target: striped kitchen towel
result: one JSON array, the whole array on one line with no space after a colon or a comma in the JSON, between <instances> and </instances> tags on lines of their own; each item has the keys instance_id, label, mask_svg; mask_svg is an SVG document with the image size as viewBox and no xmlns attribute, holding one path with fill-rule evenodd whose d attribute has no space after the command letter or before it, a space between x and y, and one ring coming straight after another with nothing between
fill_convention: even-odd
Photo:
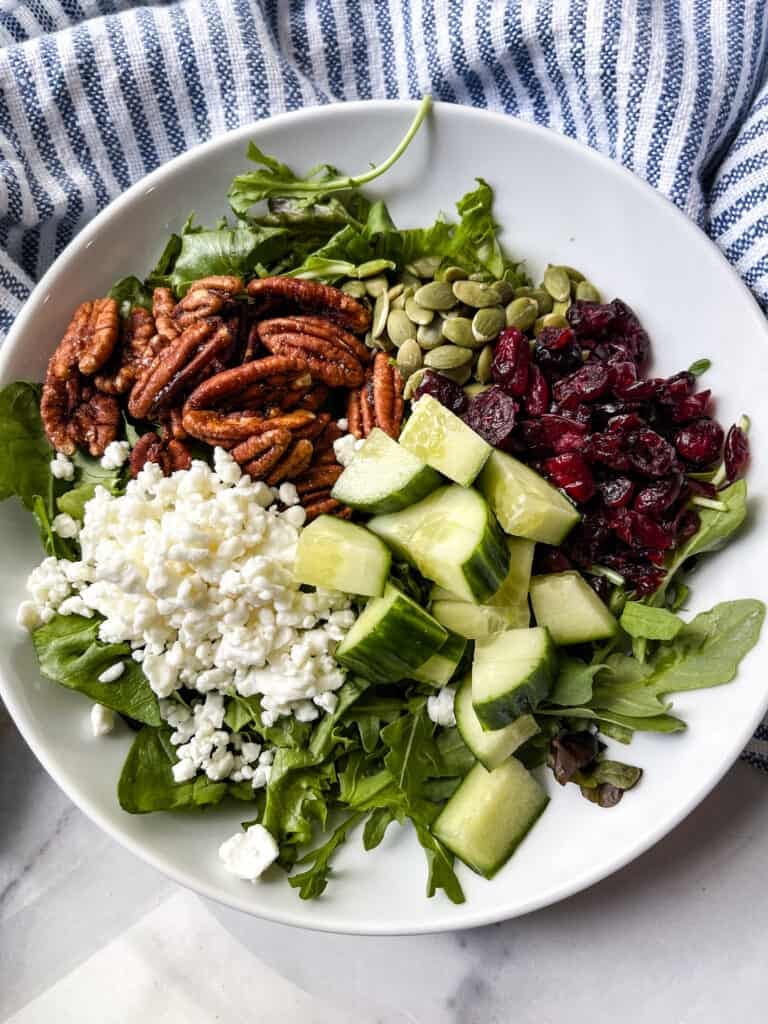
<instances>
[{"instance_id":1,"label":"striped kitchen towel","mask_svg":"<svg viewBox=\"0 0 768 1024\"><path fill-rule=\"evenodd\" d=\"M498 109L571 135L626 165L673 200L709 233L768 309L768 0L231 0L182 0L160 3L125 0L0 0L0 338L34 283L70 239L110 199L159 164L207 138L274 112L341 99L416 97L430 91L437 99ZM768 726L763 726L744 757L768 770Z\"/></svg>"}]
</instances>

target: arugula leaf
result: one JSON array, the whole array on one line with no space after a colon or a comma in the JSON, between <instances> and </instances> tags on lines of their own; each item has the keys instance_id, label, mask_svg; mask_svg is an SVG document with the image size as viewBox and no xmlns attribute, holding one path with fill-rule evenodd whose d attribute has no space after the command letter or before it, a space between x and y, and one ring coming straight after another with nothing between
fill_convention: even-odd
<instances>
[{"instance_id":1,"label":"arugula leaf","mask_svg":"<svg viewBox=\"0 0 768 1024\"><path fill-rule=\"evenodd\" d=\"M291 861L293 854L288 848L308 843L312 837L314 826L318 824L324 829L328 818L330 791L336 780L336 770L333 760L321 763L305 750L281 748L276 751L266 797L266 803L261 822L276 838L281 848L281 863L286 864Z\"/></svg>"},{"instance_id":2,"label":"arugula leaf","mask_svg":"<svg viewBox=\"0 0 768 1024\"><path fill-rule=\"evenodd\" d=\"M28 510L32 510L37 496L41 497L50 513L53 487L53 478L50 472L50 463L53 451L45 436L39 410L41 386L18 380L0 391L0 450L2 454L0 461L0 501L16 495Z\"/></svg>"},{"instance_id":3,"label":"arugula leaf","mask_svg":"<svg viewBox=\"0 0 768 1024\"><path fill-rule=\"evenodd\" d=\"M595 675L602 669L606 667L604 663L588 665L578 659L566 656L560 658L558 675L553 688L547 699L548 703L566 706L576 706L583 703L588 703L592 696L592 686Z\"/></svg>"},{"instance_id":4,"label":"arugula leaf","mask_svg":"<svg viewBox=\"0 0 768 1024\"><path fill-rule=\"evenodd\" d=\"M177 783L173 780L172 767L176 760L175 749L170 741L171 730L167 727L155 728L144 726L137 734L126 758L118 784L118 799L123 810L136 814L195 806L199 807L219 803L228 792L227 782L213 782L204 775L199 775L187 782Z\"/></svg>"},{"instance_id":5,"label":"arugula leaf","mask_svg":"<svg viewBox=\"0 0 768 1024\"><path fill-rule=\"evenodd\" d=\"M371 812L365 824L363 834L363 846L366 851L370 851L376 848L382 842L387 829L391 823L397 820L397 813L391 807L378 807Z\"/></svg>"},{"instance_id":6,"label":"arugula leaf","mask_svg":"<svg viewBox=\"0 0 768 1024\"><path fill-rule=\"evenodd\" d=\"M632 637L659 640L671 640L678 634L684 625L683 620L671 612L661 608L653 607L636 601L627 601L619 621L622 628Z\"/></svg>"},{"instance_id":7,"label":"arugula leaf","mask_svg":"<svg viewBox=\"0 0 768 1024\"><path fill-rule=\"evenodd\" d=\"M326 714L314 729L308 748L311 753L317 758L323 758L330 754L333 748L338 744L347 746L350 742L337 731L338 725L346 712L370 686L370 682L358 677L347 679L337 692L338 700L337 705L332 714Z\"/></svg>"},{"instance_id":8,"label":"arugula leaf","mask_svg":"<svg viewBox=\"0 0 768 1024\"><path fill-rule=\"evenodd\" d=\"M241 217L245 216L254 204L271 197L289 198L293 197L309 204L318 202L336 192L356 189L386 172L405 151L415 135L431 106L431 97L425 96L406 134L390 156L381 163L356 176L338 175L333 168L323 165L314 169L304 178L298 178L288 166L265 154L251 142L247 155L261 169L237 176L233 181L228 196L230 204L237 215Z\"/></svg>"},{"instance_id":9,"label":"arugula leaf","mask_svg":"<svg viewBox=\"0 0 768 1024\"><path fill-rule=\"evenodd\" d=\"M708 358L704 358L694 361L689 367L687 371L697 377L702 375L710 369L712 364Z\"/></svg>"},{"instance_id":10,"label":"arugula leaf","mask_svg":"<svg viewBox=\"0 0 768 1024\"><path fill-rule=\"evenodd\" d=\"M280 717L273 726L265 726L262 721L261 702L260 695L246 698L234 693L227 702L224 721L227 726L235 732L247 730L254 732L274 746L282 748L299 749L305 747L312 730L310 723L303 723L291 716Z\"/></svg>"},{"instance_id":11,"label":"arugula leaf","mask_svg":"<svg viewBox=\"0 0 768 1024\"><path fill-rule=\"evenodd\" d=\"M142 307L150 311L152 310L152 291L140 280L134 276L128 276L119 280L113 285L108 294L112 298L116 299L120 304L120 313L123 318L128 317L133 307Z\"/></svg>"},{"instance_id":12,"label":"arugula leaf","mask_svg":"<svg viewBox=\"0 0 768 1024\"><path fill-rule=\"evenodd\" d=\"M411 714L404 715L388 725L381 732L381 739L389 749L383 761L400 790L409 798L417 798L420 786L427 778L440 776L442 760L439 749L433 739L435 727L426 713L426 699L420 699Z\"/></svg>"},{"instance_id":13,"label":"arugula leaf","mask_svg":"<svg viewBox=\"0 0 768 1024\"><path fill-rule=\"evenodd\" d=\"M335 829L327 841L319 847L303 855L294 863L299 864L310 863L311 867L301 873L293 874L288 878L289 884L295 888L299 888L300 899L310 899L318 897L322 894L327 886L329 876L331 869L330 860L334 852L346 839L348 832L362 820L363 814L352 814Z\"/></svg>"},{"instance_id":14,"label":"arugula leaf","mask_svg":"<svg viewBox=\"0 0 768 1024\"><path fill-rule=\"evenodd\" d=\"M41 670L45 676L64 686L84 693L91 699L140 722L156 726L161 724L158 702L140 667L131 657L130 647L126 644L104 644L97 639L101 619L90 619L75 615L55 615L48 623L35 630L32 637ZM123 661L124 671L117 681L109 683L99 683L98 676L117 661Z\"/></svg>"},{"instance_id":15,"label":"arugula leaf","mask_svg":"<svg viewBox=\"0 0 768 1024\"><path fill-rule=\"evenodd\" d=\"M681 629L672 643L660 647L653 662L653 674L645 683L657 693L678 692L720 685L729 682L734 678L740 661L757 643L765 616L765 604L750 598L718 604L708 611L698 615Z\"/></svg>"},{"instance_id":16,"label":"arugula leaf","mask_svg":"<svg viewBox=\"0 0 768 1024\"><path fill-rule=\"evenodd\" d=\"M426 852L429 870L426 890L428 899L433 897L439 888L444 891L453 904L461 904L465 902L465 897L460 883L453 868L454 858L437 838L433 835L429 829L416 820L412 819L415 830L420 843Z\"/></svg>"}]
</instances>

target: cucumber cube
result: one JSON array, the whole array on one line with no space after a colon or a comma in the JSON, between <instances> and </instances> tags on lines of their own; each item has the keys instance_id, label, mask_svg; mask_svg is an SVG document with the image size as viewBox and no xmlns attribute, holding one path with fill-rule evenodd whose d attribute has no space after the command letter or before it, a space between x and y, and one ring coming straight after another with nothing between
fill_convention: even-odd
<instances>
[{"instance_id":1,"label":"cucumber cube","mask_svg":"<svg viewBox=\"0 0 768 1024\"><path fill-rule=\"evenodd\" d=\"M424 395L413 405L411 414L400 436L400 444L410 452L442 474L462 486L469 486L475 479L492 452L491 446L453 413L429 395Z\"/></svg>"},{"instance_id":2,"label":"cucumber cube","mask_svg":"<svg viewBox=\"0 0 768 1024\"><path fill-rule=\"evenodd\" d=\"M323 515L319 517L300 532L293 574L298 582L365 596L378 596L383 594L391 563L391 553L384 543L365 528L336 517Z\"/></svg>"},{"instance_id":3,"label":"cucumber cube","mask_svg":"<svg viewBox=\"0 0 768 1024\"><path fill-rule=\"evenodd\" d=\"M548 629L555 643L560 646L608 639L614 636L618 629L617 621L611 612L578 572L570 571L532 577L530 596L537 624Z\"/></svg>"}]
</instances>

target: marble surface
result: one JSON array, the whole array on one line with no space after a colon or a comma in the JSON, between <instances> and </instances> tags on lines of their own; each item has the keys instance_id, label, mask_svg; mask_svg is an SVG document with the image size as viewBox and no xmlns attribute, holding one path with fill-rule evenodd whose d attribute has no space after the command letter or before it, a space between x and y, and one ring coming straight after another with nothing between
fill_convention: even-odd
<instances>
[{"instance_id":1,"label":"marble surface","mask_svg":"<svg viewBox=\"0 0 768 1024\"><path fill-rule=\"evenodd\" d=\"M93 1006L110 1005L109 1020L136 1019L136 1005L111 984L103 964L125 964L125 975L154 962L152 952L166 933L169 956L182 928L198 942L194 970L209 956L258 984L270 1019L341 1024L354 1019L360 1024L506 1024L546 1024L550 1022L712 1024L753 1018L764 997L768 939L768 887L764 884L768 838L768 778L738 763L714 792L671 836L622 872L568 901L518 920L468 932L409 938L365 938L323 935L263 922L188 895L102 834L63 795L38 764L0 708L0 1019L26 1024L50 1019L51 994L62 1009L56 1020L107 1020ZM167 1001L176 989L188 1000L196 982L167 969L157 972ZM162 1020L183 1019L170 999Z\"/></svg>"}]
</instances>

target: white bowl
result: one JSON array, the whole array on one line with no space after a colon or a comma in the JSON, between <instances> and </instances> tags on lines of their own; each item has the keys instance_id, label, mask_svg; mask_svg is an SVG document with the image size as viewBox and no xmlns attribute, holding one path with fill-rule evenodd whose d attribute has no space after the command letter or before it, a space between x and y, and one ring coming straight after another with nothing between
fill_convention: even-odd
<instances>
[{"instance_id":1,"label":"white bowl","mask_svg":"<svg viewBox=\"0 0 768 1024\"><path fill-rule=\"evenodd\" d=\"M646 769L642 783L613 810L601 810L583 800L574 785L561 789L547 776L552 805L511 861L491 883L460 869L467 902L455 907L442 896L425 899L425 859L410 830L393 827L379 850L364 855L357 835L342 850L325 896L303 903L277 870L254 886L226 874L215 855L220 841L236 830L248 810L232 805L198 814L127 815L119 809L114 788L130 738L126 729L99 741L89 736L87 700L41 678L29 640L13 623L26 575L42 556L30 518L11 502L1 505L4 583L0 597L0 669L2 697L31 748L69 797L114 838L182 884L246 912L290 924L351 933L411 933L471 927L509 918L557 901L606 877L657 842L701 801L737 757L766 709L765 641L746 658L733 685L679 696L674 707L690 725L687 733L674 736L641 735L617 754ZM422 225L453 204L481 175L493 185L505 245L539 275L548 260L578 266L610 297L619 295L635 308L652 337L658 372L668 375L705 356L714 363L705 380L718 396L718 415L726 425L744 411L753 413L753 457L749 478L754 520L764 501L767 463L762 446L768 354L765 320L745 287L706 236L655 191L605 158L551 132L501 115L439 103L404 158L370 190L386 199L399 225ZM246 169L245 149L249 139L299 170L326 161L354 174L389 153L416 108L410 102L371 102L324 107L276 117L222 137L168 163L122 195L80 233L38 285L5 343L0 363L2 384L17 378L39 379L76 303L105 293L117 277L149 270L170 233L194 210L202 223L227 213L226 190L233 175ZM748 596L768 599L766 530L752 526L722 553L704 562L695 577L692 607L696 612L721 600Z\"/></svg>"}]
</instances>

